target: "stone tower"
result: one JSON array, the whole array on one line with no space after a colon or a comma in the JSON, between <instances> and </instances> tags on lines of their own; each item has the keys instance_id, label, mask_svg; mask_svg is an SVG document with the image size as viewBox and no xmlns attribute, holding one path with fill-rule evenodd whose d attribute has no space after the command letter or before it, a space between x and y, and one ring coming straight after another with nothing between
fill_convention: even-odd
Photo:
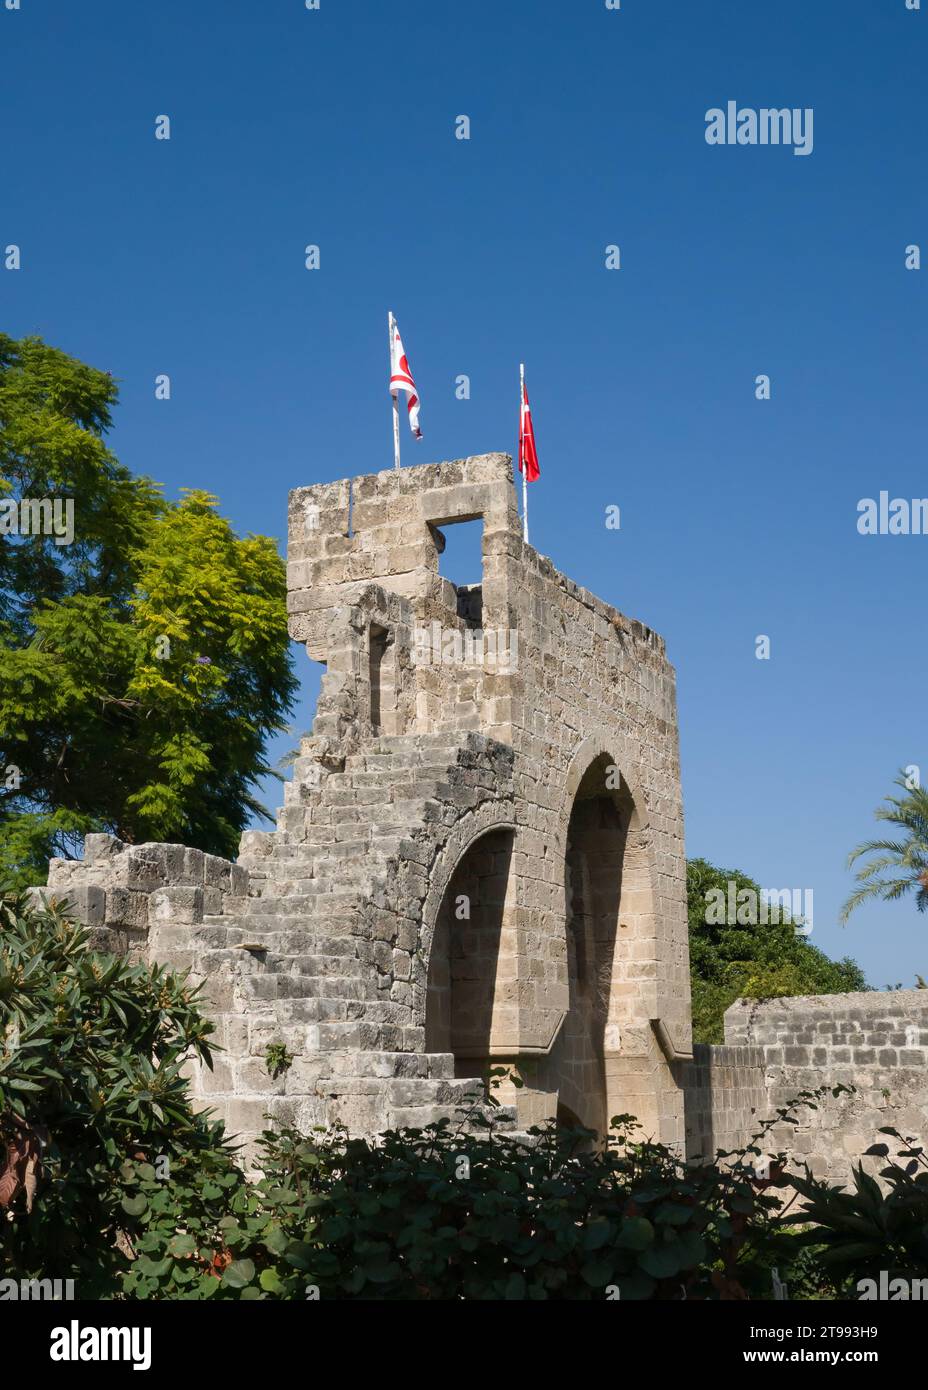
<instances>
[{"instance_id":1,"label":"stone tower","mask_svg":"<svg viewBox=\"0 0 928 1390\"><path fill-rule=\"evenodd\" d=\"M685 873L674 677L661 638L573 583L523 540L509 457L491 454L296 489L289 498L288 604L291 635L326 667L311 736L304 738L275 832L246 832L237 866L179 846L125 846L107 836L90 836L82 863L52 861L49 885L69 893L78 913L126 946L201 976L223 1053L194 1079L199 1092L235 1131L250 1137L265 1126L265 1114L302 1127L339 1120L358 1133L429 1121L478 1093L489 1066L515 1070L524 1084L500 1092L520 1128L556 1114L603 1130L614 1113L633 1112L649 1135L683 1147L682 1062L691 1056ZM482 582L458 588L438 574L444 527L467 520L482 521ZM263 1056L271 1042L284 1042L295 1061L278 1079L270 1078Z\"/></svg>"}]
</instances>

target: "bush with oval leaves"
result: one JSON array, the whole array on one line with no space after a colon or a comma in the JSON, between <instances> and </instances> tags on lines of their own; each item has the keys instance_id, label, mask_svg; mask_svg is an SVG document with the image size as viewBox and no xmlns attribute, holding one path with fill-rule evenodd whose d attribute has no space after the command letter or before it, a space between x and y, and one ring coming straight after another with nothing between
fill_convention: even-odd
<instances>
[{"instance_id":1,"label":"bush with oval leaves","mask_svg":"<svg viewBox=\"0 0 928 1390\"><path fill-rule=\"evenodd\" d=\"M784 1169L775 1163L768 1178L759 1179L751 1165L761 1153L756 1146L728 1158L732 1166L684 1166L666 1146L638 1139L632 1116L617 1117L608 1146L596 1148L588 1131L567 1132L551 1127L530 1131L530 1142L495 1131L473 1111L460 1126L446 1120L422 1130L398 1130L367 1141L333 1129L305 1137L292 1129L263 1135L263 1177L228 1192L229 1208L219 1217L219 1182L196 1192L196 1213L178 1234L179 1211L164 1211L162 1186L146 1166L128 1182L134 1197L131 1240L140 1257L123 1282L131 1297L280 1299L481 1300L729 1299L773 1296L772 1266L784 1277L801 1254L791 1230L782 1230ZM803 1286L815 1288L814 1270L802 1269Z\"/></svg>"},{"instance_id":2,"label":"bush with oval leaves","mask_svg":"<svg viewBox=\"0 0 928 1390\"><path fill-rule=\"evenodd\" d=\"M191 1164L201 1173L218 1163L228 1186L239 1182L233 1152L218 1127L194 1111L182 1066L191 1054L209 1061L212 1026L198 1011L196 993L185 980L161 968L129 964L125 958L91 951L88 932L58 910L38 911L23 897L8 895L0 901L0 1271L7 1278L74 1278L80 1298L103 1297L117 1292L126 1262L122 1237L133 1196L126 1186L126 1163L151 1165L152 1171L178 1173Z\"/></svg>"}]
</instances>

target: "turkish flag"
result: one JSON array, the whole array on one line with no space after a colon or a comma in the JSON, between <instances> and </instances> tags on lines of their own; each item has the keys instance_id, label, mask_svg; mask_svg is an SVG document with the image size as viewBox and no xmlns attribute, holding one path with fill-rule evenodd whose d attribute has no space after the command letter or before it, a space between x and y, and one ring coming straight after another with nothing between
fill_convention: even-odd
<instances>
[{"instance_id":1,"label":"turkish flag","mask_svg":"<svg viewBox=\"0 0 928 1390\"><path fill-rule=\"evenodd\" d=\"M531 482L539 479L540 473L530 408L526 388L523 381L520 417L519 450L518 463L520 472L524 472L526 481Z\"/></svg>"}]
</instances>

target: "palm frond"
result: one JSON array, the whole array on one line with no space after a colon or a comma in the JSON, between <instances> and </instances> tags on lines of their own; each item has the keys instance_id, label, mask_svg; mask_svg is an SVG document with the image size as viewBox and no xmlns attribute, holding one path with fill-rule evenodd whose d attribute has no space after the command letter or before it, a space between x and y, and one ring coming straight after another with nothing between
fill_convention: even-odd
<instances>
[{"instance_id":1,"label":"palm frond","mask_svg":"<svg viewBox=\"0 0 928 1390\"><path fill-rule=\"evenodd\" d=\"M914 889L918 911L928 911L928 787L909 787L904 771L893 781L905 794L901 796L886 796L885 803L875 810L875 819L898 827L906 833L902 838L869 840L857 846L848 856L848 868L853 867L862 857L868 860L856 871L855 880L860 886L849 896L840 913L840 921L845 924L851 912L863 903L875 899L895 901Z\"/></svg>"},{"instance_id":2,"label":"palm frond","mask_svg":"<svg viewBox=\"0 0 928 1390\"><path fill-rule=\"evenodd\" d=\"M839 915L839 920L842 924L846 923L852 911L865 902L875 899L886 901L893 901L902 897L914 887L914 880L906 878L896 880L888 879L876 880L854 891L843 906Z\"/></svg>"}]
</instances>

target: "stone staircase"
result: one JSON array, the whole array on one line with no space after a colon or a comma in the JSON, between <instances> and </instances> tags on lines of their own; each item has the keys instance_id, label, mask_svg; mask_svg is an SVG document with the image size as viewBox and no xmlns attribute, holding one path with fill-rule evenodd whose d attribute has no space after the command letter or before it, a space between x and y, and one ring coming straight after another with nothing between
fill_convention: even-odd
<instances>
[{"instance_id":1,"label":"stone staircase","mask_svg":"<svg viewBox=\"0 0 928 1390\"><path fill-rule=\"evenodd\" d=\"M443 1116L460 1119L486 1096L480 1079L455 1079L452 1054L425 1054L421 1012L425 975L418 929L436 840L467 810L499 792L502 746L474 733L379 737L326 770L315 760L316 741L305 739L274 832L245 832L238 864L248 872L247 896L223 896L221 912L205 912L201 922L153 921L149 939L150 957L191 971L203 984L205 1002L223 1051L216 1054L213 1071L197 1066L193 1079L198 1094L249 1146L271 1118L303 1129L336 1122L366 1134L404 1125L422 1126ZM269 1074L265 1054L270 1044L282 1044L294 1059L276 1079ZM493 1111L496 1123L511 1128L514 1113L502 1106Z\"/></svg>"}]
</instances>

